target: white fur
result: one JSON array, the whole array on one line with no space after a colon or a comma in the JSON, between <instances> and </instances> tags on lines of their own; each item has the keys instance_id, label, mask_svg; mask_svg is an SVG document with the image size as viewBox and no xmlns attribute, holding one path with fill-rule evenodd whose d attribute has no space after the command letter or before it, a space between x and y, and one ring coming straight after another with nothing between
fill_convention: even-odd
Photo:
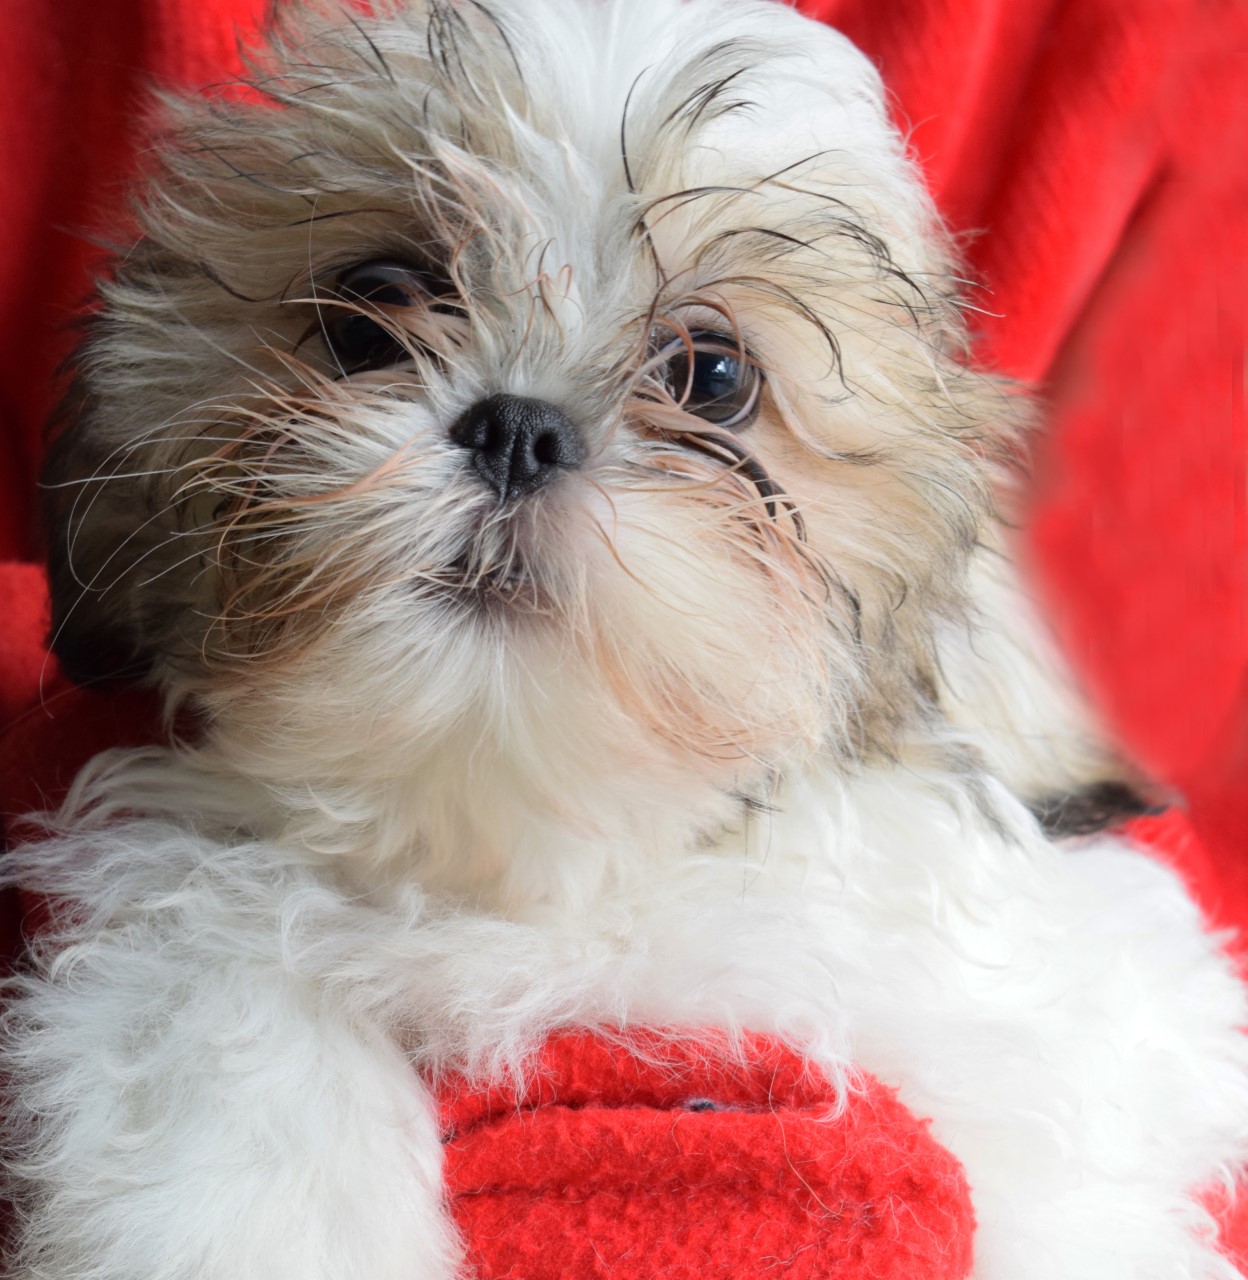
<instances>
[{"instance_id":1,"label":"white fur","mask_svg":"<svg viewBox=\"0 0 1248 1280\"><path fill-rule=\"evenodd\" d=\"M485 1076L523 1068L526 1051L549 1030L566 1025L705 1027L775 1031L851 1087L855 1067L885 1079L966 1165L978 1218L975 1276L988 1280L1235 1276L1212 1249L1212 1224L1191 1197L1241 1155L1246 1098L1243 994L1175 878L1144 855L1111 840L1063 851L1040 839L1020 812L1004 839L942 779L895 770L847 783L816 771L779 798L780 812L718 848L639 873L584 912L535 911L531 922L448 904L407 884L382 906L344 895L294 851L222 844L171 820L148 820L26 849L25 861L46 886L95 904L19 1005L24 1102L41 1118L39 1178L58 1189L40 1224L54 1235L42 1276L449 1277L455 1257L437 1213L439 1149L416 1068L468 1067Z\"/></svg>"},{"instance_id":2,"label":"white fur","mask_svg":"<svg viewBox=\"0 0 1248 1280\"><path fill-rule=\"evenodd\" d=\"M493 8L508 40L473 7L410 5L355 26L313 14L260 71L282 107L186 105L144 205L145 239L119 268L79 368L88 392L51 482L65 496L53 542L58 635L94 627L146 659L171 700L205 716L196 744L111 755L89 765L47 839L15 852L8 876L61 902L58 922L11 985L4 1034L22 1280L447 1280L462 1266L440 1193L440 1151L426 1081L453 1067L485 1080L516 1072L555 1028L771 1031L806 1053L844 1090L867 1070L893 1086L967 1168L977 1217L975 1280L1233 1280L1197 1194L1248 1157L1246 994L1174 875L1109 837L1063 846L1045 839L1024 803L1099 780L1111 763L1087 731L998 554L989 488L1019 412L1017 395L958 360L962 333L947 244L884 110L879 78L843 38L779 6L740 0L507 0ZM790 502L767 505L737 469L702 463L645 416L651 324L711 325L729 311L767 374L766 405L742 439ZM459 257L460 311L410 365L340 378L317 336L335 271L421 239ZM477 398L501 390L570 405L590 455L584 467L503 512L491 502L446 427ZM749 106L672 128L701 84L722 81ZM431 22L459 33L450 71L429 56ZM463 606L483 581L501 593L492 607ZM531 600L498 588L515 564Z\"/></svg>"}]
</instances>

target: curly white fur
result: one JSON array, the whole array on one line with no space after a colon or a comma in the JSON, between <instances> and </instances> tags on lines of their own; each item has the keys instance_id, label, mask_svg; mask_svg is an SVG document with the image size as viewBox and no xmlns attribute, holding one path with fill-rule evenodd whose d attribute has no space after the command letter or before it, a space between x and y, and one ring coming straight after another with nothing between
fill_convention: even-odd
<instances>
[{"instance_id":1,"label":"curly white fur","mask_svg":"<svg viewBox=\"0 0 1248 1280\"><path fill-rule=\"evenodd\" d=\"M142 205L144 237L106 284L51 475L56 643L68 659L140 668L203 717L195 744L107 755L90 765L44 840L15 851L7 876L63 904L9 993L4 1036L13 1183L23 1214L14 1275L46 1280L451 1280L462 1261L440 1194L440 1150L426 1082L446 1069L519 1074L542 1037L562 1026L773 1032L811 1056L843 1090L865 1069L893 1085L967 1168L977 1217L975 1280L1232 1280L1198 1193L1248 1155L1246 994L1175 876L1120 841L1054 844L1032 817L1047 801L1120 776L1081 721L1000 552L990 492L1022 411L1012 388L967 369L949 248L884 110L876 73L844 39L780 6L743 0L506 0L488 7L415 1L366 19L310 12L275 37L250 97L170 105L176 120ZM565 405L586 445L585 466L501 509L447 432L466 408L501 391ZM387 368L344 372L327 337L341 271L378 256L436 265L454 302L387 317L408 356ZM708 461L706 428L662 385L654 337L711 326L747 346L767 380L757 419Z\"/></svg>"}]
</instances>

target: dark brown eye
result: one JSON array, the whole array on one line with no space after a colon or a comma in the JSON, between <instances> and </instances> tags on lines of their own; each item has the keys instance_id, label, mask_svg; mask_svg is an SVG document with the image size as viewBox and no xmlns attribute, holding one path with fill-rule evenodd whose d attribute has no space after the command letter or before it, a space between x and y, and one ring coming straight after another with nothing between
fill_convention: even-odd
<instances>
[{"instance_id":1,"label":"dark brown eye","mask_svg":"<svg viewBox=\"0 0 1248 1280\"><path fill-rule=\"evenodd\" d=\"M735 340L713 332L695 330L690 333L688 343L682 338L669 342L660 353L665 360L662 372L669 392L685 411L725 429L741 430L751 422L758 408L763 375L752 357Z\"/></svg>"},{"instance_id":2,"label":"dark brown eye","mask_svg":"<svg viewBox=\"0 0 1248 1280\"><path fill-rule=\"evenodd\" d=\"M426 272L398 261L374 260L350 268L340 276L330 296L345 306L331 302L322 306L324 334L332 355L342 372L346 374L393 366L409 357L410 351L383 318L385 312L428 304L433 296L430 278Z\"/></svg>"}]
</instances>

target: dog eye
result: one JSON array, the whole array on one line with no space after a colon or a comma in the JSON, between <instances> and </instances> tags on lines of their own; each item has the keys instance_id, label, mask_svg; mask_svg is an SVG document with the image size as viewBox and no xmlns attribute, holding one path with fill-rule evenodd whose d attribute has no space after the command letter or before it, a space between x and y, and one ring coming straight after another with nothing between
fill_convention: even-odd
<instances>
[{"instance_id":1,"label":"dog eye","mask_svg":"<svg viewBox=\"0 0 1248 1280\"><path fill-rule=\"evenodd\" d=\"M324 305L322 309L324 335L334 358L344 373L354 373L396 365L410 355L410 349L380 317L386 312L428 304L434 296L433 283L429 275L412 266L395 261L375 260L353 266L341 275L332 291L331 297L349 305ZM368 314L369 309L378 312L376 316Z\"/></svg>"},{"instance_id":2,"label":"dog eye","mask_svg":"<svg viewBox=\"0 0 1248 1280\"><path fill-rule=\"evenodd\" d=\"M761 371L748 352L732 339L713 332L694 330L689 335L689 341L678 339L668 344L660 353L664 360L663 375L669 392L685 411L719 427L740 430L749 424L758 409L762 380Z\"/></svg>"}]
</instances>

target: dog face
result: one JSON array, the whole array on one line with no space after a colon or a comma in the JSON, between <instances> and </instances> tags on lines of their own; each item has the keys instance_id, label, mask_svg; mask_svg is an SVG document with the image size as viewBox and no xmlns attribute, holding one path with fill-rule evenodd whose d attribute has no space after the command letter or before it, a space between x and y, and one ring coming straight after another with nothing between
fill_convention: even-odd
<instances>
[{"instance_id":1,"label":"dog face","mask_svg":"<svg viewBox=\"0 0 1248 1280\"><path fill-rule=\"evenodd\" d=\"M813 751L855 760L896 753L939 713L937 633L962 611L972 550L990 522L989 472L1010 439L1018 398L961 363L962 328L944 237L885 113L876 72L844 38L776 3L519 1L492 5L414 3L369 19L306 14L276 36L245 93L171 106L174 121L141 210L143 237L105 285L49 474L56 650L79 678L140 671L207 708L236 761L289 793L320 785L323 805L354 813L365 785L420 795L423 834L525 807L600 838L596 816L615 806L683 806L692 795L747 793Z\"/></svg>"}]
</instances>

